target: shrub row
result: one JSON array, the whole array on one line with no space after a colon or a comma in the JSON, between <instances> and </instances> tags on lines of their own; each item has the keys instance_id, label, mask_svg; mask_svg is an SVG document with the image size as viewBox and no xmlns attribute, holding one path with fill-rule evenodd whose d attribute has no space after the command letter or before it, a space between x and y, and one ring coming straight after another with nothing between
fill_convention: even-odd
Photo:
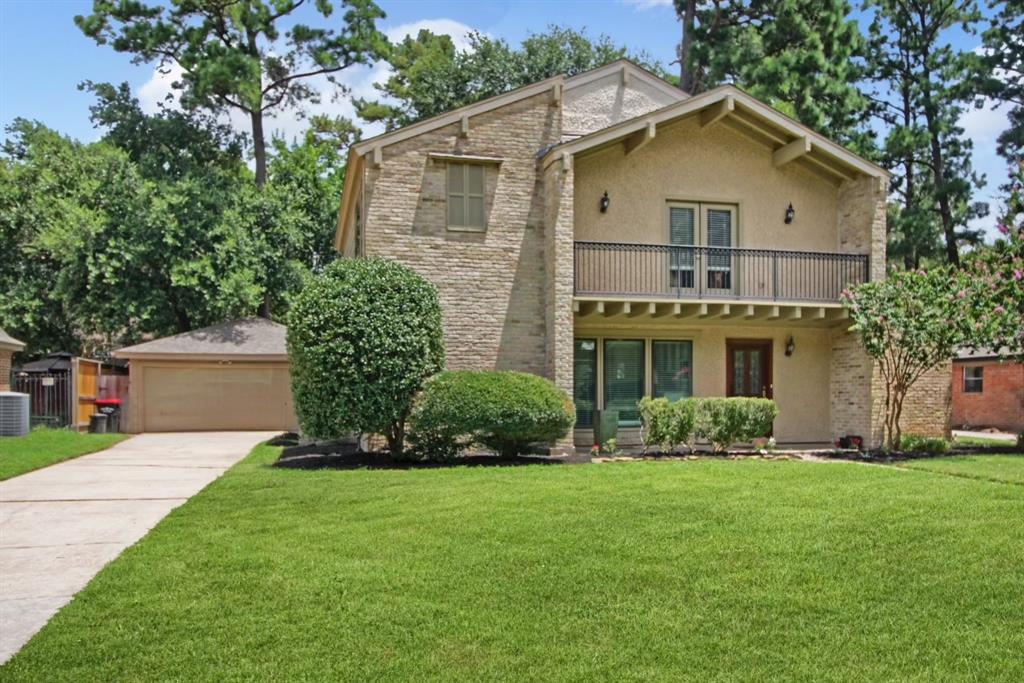
<instances>
[{"instance_id":1,"label":"shrub row","mask_svg":"<svg viewBox=\"0 0 1024 683\"><path fill-rule=\"evenodd\" d=\"M949 443L946 439L938 437L930 437L913 434L906 434L901 437L898 447L901 451L913 453L925 453L935 455L943 454L949 449Z\"/></svg>"},{"instance_id":2,"label":"shrub row","mask_svg":"<svg viewBox=\"0 0 1024 683\"><path fill-rule=\"evenodd\" d=\"M415 456L435 460L451 459L472 446L483 446L505 457L527 452L532 444L553 442L565 436L575 422L575 412L569 396L547 379L531 374L508 371L448 371L439 373L426 382L412 412L410 438Z\"/></svg>"},{"instance_id":3,"label":"shrub row","mask_svg":"<svg viewBox=\"0 0 1024 683\"><path fill-rule=\"evenodd\" d=\"M702 438L711 443L715 452L723 452L733 443L750 441L756 438L769 436L778 411L775 401L769 399L737 397L733 398L689 398L671 402L664 398L643 398L639 405L642 424L642 437L645 449L655 445L666 451L670 451L682 444L690 444L692 438Z\"/></svg>"}]
</instances>

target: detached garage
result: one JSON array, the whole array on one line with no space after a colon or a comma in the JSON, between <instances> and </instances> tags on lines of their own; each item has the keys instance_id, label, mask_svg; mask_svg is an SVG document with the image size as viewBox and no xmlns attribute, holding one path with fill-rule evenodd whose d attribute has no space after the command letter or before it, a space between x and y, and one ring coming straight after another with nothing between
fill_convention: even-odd
<instances>
[{"instance_id":1,"label":"detached garage","mask_svg":"<svg viewBox=\"0 0 1024 683\"><path fill-rule=\"evenodd\" d=\"M130 383L128 432L262 430L296 430L297 424L291 394L284 326L262 318L245 318L121 349L113 355L129 361Z\"/></svg>"}]
</instances>

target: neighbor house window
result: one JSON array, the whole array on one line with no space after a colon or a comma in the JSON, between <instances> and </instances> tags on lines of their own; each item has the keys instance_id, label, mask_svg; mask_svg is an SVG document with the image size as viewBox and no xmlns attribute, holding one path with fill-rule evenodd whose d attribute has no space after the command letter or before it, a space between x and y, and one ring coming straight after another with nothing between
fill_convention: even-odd
<instances>
[{"instance_id":1,"label":"neighbor house window","mask_svg":"<svg viewBox=\"0 0 1024 683\"><path fill-rule=\"evenodd\" d=\"M640 424L638 404L644 394L645 386L645 342L641 340L605 340L604 345L604 387L605 409L618 412L620 426L634 427Z\"/></svg>"},{"instance_id":2,"label":"neighbor house window","mask_svg":"<svg viewBox=\"0 0 1024 683\"><path fill-rule=\"evenodd\" d=\"M574 400L578 427L592 427L597 393L597 341L593 339L577 339L574 343Z\"/></svg>"},{"instance_id":3,"label":"neighbor house window","mask_svg":"<svg viewBox=\"0 0 1024 683\"><path fill-rule=\"evenodd\" d=\"M965 367L963 371L964 372L963 381L963 389L964 393L982 393L983 389L983 367L978 366L976 367Z\"/></svg>"},{"instance_id":4,"label":"neighbor house window","mask_svg":"<svg viewBox=\"0 0 1024 683\"><path fill-rule=\"evenodd\" d=\"M652 393L654 397L665 397L672 401L692 396L692 341L682 341L654 340L651 345L652 351L652 370L653 374Z\"/></svg>"},{"instance_id":5,"label":"neighbor house window","mask_svg":"<svg viewBox=\"0 0 1024 683\"><path fill-rule=\"evenodd\" d=\"M449 163L447 169L447 199L448 227L455 229L483 230L485 226L484 195L484 166L479 164Z\"/></svg>"}]
</instances>

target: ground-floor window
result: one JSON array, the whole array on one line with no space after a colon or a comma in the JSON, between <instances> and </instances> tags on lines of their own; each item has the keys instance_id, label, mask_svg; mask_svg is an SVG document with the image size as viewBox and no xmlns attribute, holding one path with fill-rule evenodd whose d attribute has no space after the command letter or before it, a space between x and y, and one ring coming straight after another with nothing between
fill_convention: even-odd
<instances>
[{"instance_id":1,"label":"ground-floor window","mask_svg":"<svg viewBox=\"0 0 1024 683\"><path fill-rule=\"evenodd\" d=\"M676 400L692 396L692 341L653 340L652 345L652 371L653 375L652 396L657 397L665 397L671 400Z\"/></svg>"},{"instance_id":2,"label":"ground-floor window","mask_svg":"<svg viewBox=\"0 0 1024 683\"><path fill-rule=\"evenodd\" d=\"M617 412L619 427L635 427L640 425L638 402L645 396L666 397L672 400L692 396L692 342L688 340L579 338L574 341L574 399L577 415L577 427L590 429L594 424L597 408Z\"/></svg>"},{"instance_id":3,"label":"ground-floor window","mask_svg":"<svg viewBox=\"0 0 1024 683\"><path fill-rule=\"evenodd\" d=\"M597 341L593 339L576 339L574 345L574 399L578 427L592 427L597 395Z\"/></svg>"}]
</instances>

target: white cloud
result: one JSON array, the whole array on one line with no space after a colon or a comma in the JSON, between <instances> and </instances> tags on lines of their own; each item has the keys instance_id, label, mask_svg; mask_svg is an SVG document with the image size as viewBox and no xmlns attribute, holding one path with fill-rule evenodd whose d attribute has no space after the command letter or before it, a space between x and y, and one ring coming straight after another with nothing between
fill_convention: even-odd
<instances>
[{"instance_id":1,"label":"white cloud","mask_svg":"<svg viewBox=\"0 0 1024 683\"><path fill-rule=\"evenodd\" d=\"M379 62L372 65L357 65L344 70L336 79L346 89L342 93L323 76L307 79L307 83L321 93L321 103L304 106L305 119L297 108L276 109L265 121L266 133L281 136L288 140L298 138L306 129L308 116L318 114L349 117L361 125L365 136L371 136L384 131L380 124L367 124L357 120L352 102L352 98L372 98L380 96L373 84L385 82L392 71L387 63ZM152 75L138 90L140 105L145 113L156 113L162 104L177 108L177 94L171 84L180 78L182 71L179 66L173 65L165 69L155 69ZM450 36L458 50L470 49L469 35L474 28L455 20L440 18L421 20L382 29L390 41L396 42L408 35L414 36L422 29ZM249 133L251 129L249 118L243 112L233 109L223 119L239 132Z\"/></svg>"},{"instance_id":2,"label":"white cloud","mask_svg":"<svg viewBox=\"0 0 1024 683\"><path fill-rule=\"evenodd\" d=\"M426 19L403 24L394 27L383 29L390 42L399 42L407 36L415 37L419 31L425 29L437 34L449 35L456 49L463 52L470 48L469 34L475 29L467 25L451 19L443 18L439 19Z\"/></svg>"},{"instance_id":3,"label":"white cloud","mask_svg":"<svg viewBox=\"0 0 1024 683\"><path fill-rule=\"evenodd\" d=\"M673 0L621 0L622 4L630 5L640 11L644 11L659 7L669 7L673 6Z\"/></svg>"}]
</instances>

